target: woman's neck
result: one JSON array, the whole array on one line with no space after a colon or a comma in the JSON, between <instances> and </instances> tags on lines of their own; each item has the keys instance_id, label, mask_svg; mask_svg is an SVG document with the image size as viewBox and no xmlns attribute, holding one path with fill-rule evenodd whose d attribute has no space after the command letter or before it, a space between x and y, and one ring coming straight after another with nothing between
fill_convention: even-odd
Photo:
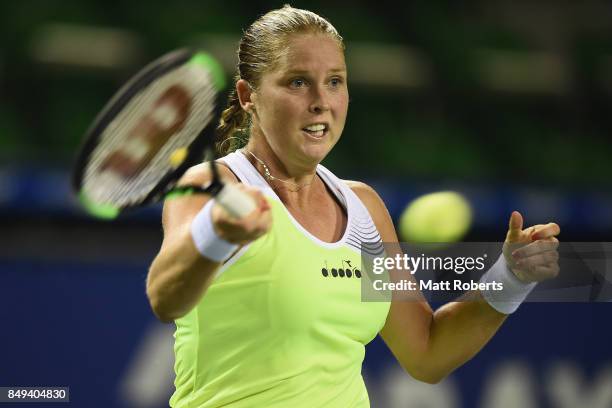
<instances>
[{"instance_id":1,"label":"woman's neck","mask_svg":"<svg viewBox=\"0 0 612 408\"><path fill-rule=\"evenodd\" d=\"M302 206L307 206L312 193L324 186L316 175L316 166L313 168L306 168L291 164L281 160L266 142L257 144L250 141L243 150L246 157L266 180L282 201L287 204Z\"/></svg>"}]
</instances>

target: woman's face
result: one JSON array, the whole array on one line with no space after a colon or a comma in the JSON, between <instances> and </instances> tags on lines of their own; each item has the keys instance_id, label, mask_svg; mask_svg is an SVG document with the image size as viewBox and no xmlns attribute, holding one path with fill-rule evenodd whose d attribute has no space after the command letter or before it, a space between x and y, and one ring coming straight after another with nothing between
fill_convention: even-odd
<instances>
[{"instance_id":1,"label":"woman's face","mask_svg":"<svg viewBox=\"0 0 612 408\"><path fill-rule=\"evenodd\" d=\"M344 127L348 108L348 97L346 67L343 52L336 41L327 35L302 34L292 36L284 53L275 69L262 75L259 87L251 96L254 106L253 123L256 133L263 135L276 155L282 162L307 168L317 164L324 158L339 139Z\"/></svg>"}]
</instances>

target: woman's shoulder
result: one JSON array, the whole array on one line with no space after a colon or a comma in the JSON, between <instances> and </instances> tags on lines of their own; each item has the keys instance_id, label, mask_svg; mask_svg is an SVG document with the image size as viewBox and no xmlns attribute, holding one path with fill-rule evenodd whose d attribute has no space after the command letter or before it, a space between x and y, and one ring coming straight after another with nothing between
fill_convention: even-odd
<instances>
[{"instance_id":1,"label":"woman's shoulder","mask_svg":"<svg viewBox=\"0 0 612 408\"><path fill-rule=\"evenodd\" d=\"M212 178L210 163L206 162L191 166L183 175L179 181L178 185L207 184ZM239 182L239 180L234 173L230 170L228 166L222 162L216 161L216 166L220 176L224 181Z\"/></svg>"},{"instance_id":2,"label":"woman's shoulder","mask_svg":"<svg viewBox=\"0 0 612 408\"><path fill-rule=\"evenodd\" d=\"M351 180L343 180L344 183L353 191L366 207L370 213L374 216L381 212L386 213L387 211L386 207L383 201L374 188L364 182Z\"/></svg>"},{"instance_id":3,"label":"woman's shoulder","mask_svg":"<svg viewBox=\"0 0 612 408\"><path fill-rule=\"evenodd\" d=\"M383 241L388 242L393 242L397 241L392 220L384 202L375 190L375 189L363 182L350 180L342 180L356 195L362 202L370 214L382 237Z\"/></svg>"},{"instance_id":4,"label":"woman's shoulder","mask_svg":"<svg viewBox=\"0 0 612 408\"><path fill-rule=\"evenodd\" d=\"M375 206L381 204L384 206L384 203L376 191L372 187L365 183L360 181L350 180L342 180L361 200L370 210L371 205Z\"/></svg>"}]
</instances>

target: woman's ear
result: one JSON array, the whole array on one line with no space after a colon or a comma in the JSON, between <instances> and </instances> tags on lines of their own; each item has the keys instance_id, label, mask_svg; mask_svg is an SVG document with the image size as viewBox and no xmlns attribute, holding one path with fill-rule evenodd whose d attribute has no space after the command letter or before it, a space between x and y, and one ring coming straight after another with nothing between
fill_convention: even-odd
<instances>
[{"instance_id":1,"label":"woman's ear","mask_svg":"<svg viewBox=\"0 0 612 408\"><path fill-rule=\"evenodd\" d=\"M254 110L254 99L256 99L256 95L247 81L243 79L237 80L236 87L237 93L241 107L248 113L252 113Z\"/></svg>"}]
</instances>

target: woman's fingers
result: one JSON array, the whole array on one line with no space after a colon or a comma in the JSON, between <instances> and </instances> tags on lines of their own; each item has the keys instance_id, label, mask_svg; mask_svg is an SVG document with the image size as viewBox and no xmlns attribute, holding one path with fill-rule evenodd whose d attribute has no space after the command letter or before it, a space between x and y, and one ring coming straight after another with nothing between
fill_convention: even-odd
<instances>
[{"instance_id":1,"label":"woman's fingers","mask_svg":"<svg viewBox=\"0 0 612 408\"><path fill-rule=\"evenodd\" d=\"M556 236L560 234L560 228L558 224L552 222L547 224L539 224L523 229L523 218L519 212L514 211L510 217L509 228L503 250L509 267L521 281L527 282L540 281L554 277L559 273L558 261L559 257L558 250L559 242Z\"/></svg>"},{"instance_id":2,"label":"woman's fingers","mask_svg":"<svg viewBox=\"0 0 612 408\"><path fill-rule=\"evenodd\" d=\"M558 239L554 237L549 238L541 239L524 246L513 251L512 254L513 258L516 260L529 257L542 252L552 251L556 251L559 245Z\"/></svg>"},{"instance_id":3,"label":"woman's fingers","mask_svg":"<svg viewBox=\"0 0 612 408\"><path fill-rule=\"evenodd\" d=\"M553 264L558 262L559 256L558 251L548 251L546 252L538 253L525 258L522 258L516 261L517 267L527 269L532 268L536 266Z\"/></svg>"},{"instance_id":4,"label":"woman's fingers","mask_svg":"<svg viewBox=\"0 0 612 408\"><path fill-rule=\"evenodd\" d=\"M270 229L272 221L271 212L271 207L265 196L259 189L241 184L236 186L246 193L252 198L256 205L256 210L242 218L238 219L231 216L219 206L215 206L213 210L213 221L215 225L215 229L221 238L237 244L246 244L253 241L263 235Z\"/></svg>"},{"instance_id":5,"label":"woman's fingers","mask_svg":"<svg viewBox=\"0 0 612 408\"><path fill-rule=\"evenodd\" d=\"M560 228L558 224L554 223L547 223L549 224L535 226L535 231L531 235L531 239L534 241L547 238L554 237L560 234Z\"/></svg>"},{"instance_id":6,"label":"woman's fingers","mask_svg":"<svg viewBox=\"0 0 612 408\"><path fill-rule=\"evenodd\" d=\"M554 236L543 240L539 240L514 251L512 257L511 267L519 279L529 282L540 281L556 277L559 272L559 267L558 262L559 258L559 254L557 250L559 242Z\"/></svg>"},{"instance_id":7,"label":"woman's fingers","mask_svg":"<svg viewBox=\"0 0 612 408\"><path fill-rule=\"evenodd\" d=\"M509 225L507 234L506 238L506 242L512 243L522 241L523 225L523 218L519 211L513 211L509 220Z\"/></svg>"}]
</instances>

